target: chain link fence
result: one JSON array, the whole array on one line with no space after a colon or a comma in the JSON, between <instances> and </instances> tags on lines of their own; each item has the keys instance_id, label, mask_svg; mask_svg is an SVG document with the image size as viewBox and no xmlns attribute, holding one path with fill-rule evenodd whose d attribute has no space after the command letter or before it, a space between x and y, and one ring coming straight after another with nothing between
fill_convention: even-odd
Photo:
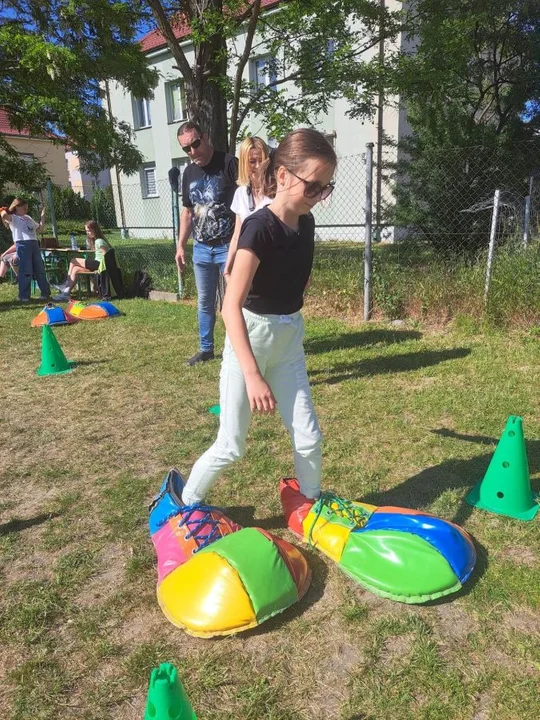
<instances>
[{"instance_id":1,"label":"chain link fence","mask_svg":"<svg viewBox=\"0 0 540 720\"><path fill-rule=\"evenodd\" d=\"M380 153L372 146L360 155L341 157L336 173L335 193L315 207L318 246L312 291L316 301L366 317L402 318L436 316L442 320L467 312L511 318L522 315L528 322L540 320L540 140L507 146L458 148L421 148L408 141L397 147L387 144ZM53 215L60 244L68 245L70 232L76 232L80 245L84 240L84 221L91 217L100 223L113 247L129 284L137 270L147 273L154 289L179 292L187 298L196 296L192 272L185 272L181 286L174 261L179 199L166 178L147 183L142 176L133 181L103 188L87 185L53 193Z\"/></svg>"}]
</instances>

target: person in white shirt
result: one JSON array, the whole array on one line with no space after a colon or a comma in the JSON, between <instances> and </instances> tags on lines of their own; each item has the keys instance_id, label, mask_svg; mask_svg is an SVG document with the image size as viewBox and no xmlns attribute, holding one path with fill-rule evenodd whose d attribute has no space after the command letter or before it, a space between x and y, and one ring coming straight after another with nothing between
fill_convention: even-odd
<instances>
[{"instance_id":1,"label":"person in white shirt","mask_svg":"<svg viewBox=\"0 0 540 720\"><path fill-rule=\"evenodd\" d=\"M234 233L231 240L223 276L228 280L234 263L238 240L243 221L254 212L270 204L273 199L263 194L260 183L259 167L269 158L269 148L261 138L255 136L246 137L240 145L239 158L238 188L235 193L230 209L236 214L236 221Z\"/></svg>"},{"instance_id":2,"label":"person in white shirt","mask_svg":"<svg viewBox=\"0 0 540 720\"><path fill-rule=\"evenodd\" d=\"M0 217L8 223L11 230L19 263L18 285L19 289L19 301L26 303L30 301L31 293L31 281L34 276L41 291L40 301L48 301L50 297L50 286L47 279L43 260L37 238L37 233L43 230L45 219L45 208L43 205L39 224L27 214L28 204L26 200L15 197L8 209L0 207Z\"/></svg>"}]
</instances>

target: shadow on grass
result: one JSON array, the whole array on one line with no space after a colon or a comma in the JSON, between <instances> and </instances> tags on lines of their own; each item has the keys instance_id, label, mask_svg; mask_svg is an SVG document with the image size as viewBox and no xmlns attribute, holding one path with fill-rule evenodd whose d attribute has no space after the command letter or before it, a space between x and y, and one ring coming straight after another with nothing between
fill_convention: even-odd
<instances>
[{"instance_id":1,"label":"shadow on grass","mask_svg":"<svg viewBox=\"0 0 540 720\"><path fill-rule=\"evenodd\" d=\"M358 362L333 364L328 372L324 372L324 377L317 377L323 374L320 370L308 372L311 385L326 384L336 384L343 381L374 375L412 371L431 366L447 361L464 358L471 353L470 348L454 348L446 350L436 351L424 350L419 352L389 356L382 356L358 361Z\"/></svg>"},{"instance_id":2,"label":"shadow on grass","mask_svg":"<svg viewBox=\"0 0 540 720\"><path fill-rule=\"evenodd\" d=\"M59 516L59 513L50 513L48 514L43 514L27 519L15 519L0 525L0 536L11 534L9 533L19 532L28 528L36 526L48 521L49 520Z\"/></svg>"},{"instance_id":3,"label":"shadow on grass","mask_svg":"<svg viewBox=\"0 0 540 720\"><path fill-rule=\"evenodd\" d=\"M309 567L312 572L312 581L304 597L281 613L265 621L261 626L245 632L243 636L256 636L265 634L278 630L294 619L303 615L306 611L323 597L328 573L328 568L325 562L317 551L309 552L303 547L299 549L307 560Z\"/></svg>"},{"instance_id":4,"label":"shadow on grass","mask_svg":"<svg viewBox=\"0 0 540 720\"><path fill-rule=\"evenodd\" d=\"M329 352L341 349L347 349L361 347L369 347L375 345L384 343L389 345L412 340L420 340L422 336L421 332L411 331L403 331L383 329L373 329L364 331L349 333L344 333L339 335L326 338L316 338L306 339L304 346L307 354L312 354Z\"/></svg>"},{"instance_id":5,"label":"shadow on grass","mask_svg":"<svg viewBox=\"0 0 540 720\"><path fill-rule=\"evenodd\" d=\"M12 310L16 309L19 310L31 311L35 312L36 308L40 308L44 306L44 301L32 301L29 303L22 303L15 299L0 302L0 312Z\"/></svg>"},{"instance_id":6,"label":"shadow on grass","mask_svg":"<svg viewBox=\"0 0 540 720\"><path fill-rule=\"evenodd\" d=\"M109 357L104 359L88 360L80 360L72 361L72 367L89 366L99 364L105 364L111 361Z\"/></svg>"},{"instance_id":7,"label":"shadow on grass","mask_svg":"<svg viewBox=\"0 0 540 720\"><path fill-rule=\"evenodd\" d=\"M451 459L440 464L423 470L390 490L372 492L362 497L360 501L371 503L379 506L384 505L415 508L429 506L446 491L462 488L467 491L454 515L452 521L462 526L475 509L466 503L465 496L472 487L483 478L492 458L498 439L485 436L465 435L442 428L431 431L442 436L485 445L489 445L493 448L490 452L467 459ZM540 471L540 440L525 441L530 473L535 474ZM539 484L532 482L533 486Z\"/></svg>"}]
</instances>

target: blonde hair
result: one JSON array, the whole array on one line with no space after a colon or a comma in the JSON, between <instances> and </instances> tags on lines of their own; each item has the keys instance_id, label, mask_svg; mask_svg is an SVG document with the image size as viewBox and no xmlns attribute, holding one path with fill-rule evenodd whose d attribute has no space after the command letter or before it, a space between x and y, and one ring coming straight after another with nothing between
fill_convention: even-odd
<instances>
[{"instance_id":1,"label":"blonde hair","mask_svg":"<svg viewBox=\"0 0 540 720\"><path fill-rule=\"evenodd\" d=\"M249 186L250 184L249 154L251 150L260 150L262 155L261 160L263 162L269 158L269 149L265 142L260 137L254 136L252 137L246 137L241 143L239 151L239 171L237 184L240 186Z\"/></svg>"},{"instance_id":2,"label":"blonde hair","mask_svg":"<svg viewBox=\"0 0 540 720\"><path fill-rule=\"evenodd\" d=\"M28 202L25 200L21 198L15 197L17 198L14 198L9 207L9 212L10 214L14 213L17 207L24 206L28 206Z\"/></svg>"}]
</instances>

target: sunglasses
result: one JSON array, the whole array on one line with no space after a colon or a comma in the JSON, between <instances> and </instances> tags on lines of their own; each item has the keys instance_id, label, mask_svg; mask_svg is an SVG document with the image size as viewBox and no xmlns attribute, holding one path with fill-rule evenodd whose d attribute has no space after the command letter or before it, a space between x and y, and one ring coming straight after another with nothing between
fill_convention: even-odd
<instances>
[{"instance_id":1,"label":"sunglasses","mask_svg":"<svg viewBox=\"0 0 540 720\"><path fill-rule=\"evenodd\" d=\"M181 149L187 154L193 149L197 149L201 145L202 139L203 138L199 137L190 144L185 146L181 146Z\"/></svg>"},{"instance_id":2,"label":"sunglasses","mask_svg":"<svg viewBox=\"0 0 540 720\"><path fill-rule=\"evenodd\" d=\"M332 181L325 185L323 185L318 181L309 181L299 176L287 168L288 171L295 177L304 183L304 196L311 199L318 197L322 200L328 198L335 188L335 182Z\"/></svg>"}]
</instances>

